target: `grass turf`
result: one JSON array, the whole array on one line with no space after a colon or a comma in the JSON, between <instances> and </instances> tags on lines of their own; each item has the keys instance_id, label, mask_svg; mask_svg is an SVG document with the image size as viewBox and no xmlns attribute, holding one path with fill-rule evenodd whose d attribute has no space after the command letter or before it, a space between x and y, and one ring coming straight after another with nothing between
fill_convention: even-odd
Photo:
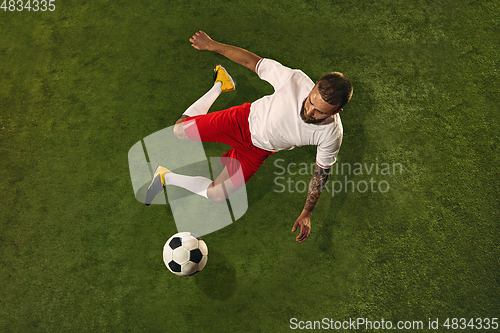
<instances>
[{"instance_id":1,"label":"grass turf","mask_svg":"<svg viewBox=\"0 0 500 333\"><path fill-rule=\"evenodd\" d=\"M497 318L500 304L499 245L499 152L498 1L352 1L348 3L296 0L281 2L147 2L72 1L56 2L55 12L0 12L0 252L0 332L82 331L181 332L276 332L289 330L289 319L309 320L357 318L422 321L427 329L428 318ZM249 210L233 225L204 237L210 252L205 271L191 278L178 278L166 270L161 259L162 244L177 230L168 206L145 207L135 200L129 178L127 152L134 143L153 132L172 125L182 112L209 88L213 64L223 63L238 84L238 91L220 96L212 111L251 101L272 92L272 87L248 70L218 55L194 50L187 40L199 28L220 42L233 44L302 70L314 80L331 70L344 72L354 83L354 98L341 114L345 133L338 163L401 163L404 172L391 175L350 175L350 181L387 181L391 189L386 193L324 193L314 212L310 239L297 245L290 230L305 201L305 193L275 193L282 188L274 183L281 164L314 162L315 147L304 147L272 155L248 184ZM207 156L219 156L228 149L220 144L205 144ZM295 186L310 180L310 175L287 175ZM345 174L332 174L331 180L344 181Z\"/></svg>"}]
</instances>

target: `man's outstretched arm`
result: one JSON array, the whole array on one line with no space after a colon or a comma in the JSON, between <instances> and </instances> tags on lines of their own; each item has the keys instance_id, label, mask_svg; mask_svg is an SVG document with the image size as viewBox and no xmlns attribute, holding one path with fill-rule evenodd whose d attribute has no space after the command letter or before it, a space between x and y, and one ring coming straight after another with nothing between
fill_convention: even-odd
<instances>
[{"instance_id":1,"label":"man's outstretched arm","mask_svg":"<svg viewBox=\"0 0 500 333\"><path fill-rule=\"evenodd\" d=\"M216 52L226 57L231 60L248 68L253 71L255 71L257 63L261 58L253 53L238 47L217 42L213 40L203 31L199 31L194 34L190 39L193 47L199 50L207 50L211 51Z\"/></svg>"},{"instance_id":2,"label":"man's outstretched arm","mask_svg":"<svg viewBox=\"0 0 500 333\"><path fill-rule=\"evenodd\" d=\"M330 169L325 169L320 167L316 164L315 168L314 173L310 182L309 187L306 203L303 210L301 214L296 221L292 229L292 232L295 232L300 225L300 232L296 239L299 243L303 241L310 235L310 217L322 191L325 186L328 179Z\"/></svg>"}]
</instances>

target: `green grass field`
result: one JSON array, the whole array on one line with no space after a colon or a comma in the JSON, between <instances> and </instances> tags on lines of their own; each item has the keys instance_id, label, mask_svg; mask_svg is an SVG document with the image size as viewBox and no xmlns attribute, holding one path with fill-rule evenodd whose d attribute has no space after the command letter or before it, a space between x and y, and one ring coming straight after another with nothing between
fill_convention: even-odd
<instances>
[{"instance_id":1,"label":"green grass field","mask_svg":"<svg viewBox=\"0 0 500 333\"><path fill-rule=\"evenodd\" d=\"M422 321L427 332L429 319L439 318L440 331L454 331L441 326L447 318L500 318L499 113L499 24L500 0L473 0L347 1L303 0L235 2L111 1L67 1L55 1L56 11L0 11L0 332L289 332L291 317L300 321L366 319L373 321ZM303 147L271 156L247 185L249 208L245 215L230 226L204 237L209 249L208 265L199 275L183 279L168 272L162 260L163 243L177 231L169 205L145 207L134 198L126 155L135 142L174 123L188 107L211 87L212 66L221 62L238 82L238 91L219 96L211 111L253 101L273 91L271 86L249 70L215 53L194 50L188 40L200 28L220 42L236 45L306 72L314 81L329 71L345 72L354 85L354 97L341 114L345 134L337 163L402 164L402 173L349 175L353 182L386 181L391 188L385 193L359 192L323 193L312 217L312 235L301 245L290 231L306 200L306 193L283 191L275 182L280 165L314 163L316 147ZM207 156L220 156L229 148L221 144L205 144ZM300 188L311 174L282 175ZM335 172L329 180L344 181L346 175ZM479 331L470 327L460 331Z\"/></svg>"}]
</instances>

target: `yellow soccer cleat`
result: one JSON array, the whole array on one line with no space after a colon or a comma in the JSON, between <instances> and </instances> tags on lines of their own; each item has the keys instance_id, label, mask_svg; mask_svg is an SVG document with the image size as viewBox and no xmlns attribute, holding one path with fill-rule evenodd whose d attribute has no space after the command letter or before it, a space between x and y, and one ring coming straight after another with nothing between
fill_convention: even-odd
<instances>
[{"instance_id":1,"label":"yellow soccer cleat","mask_svg":"<svg viewBox=\"0 0 500 333\"><path fill-rule=\"evenodd\" d=\"M165 173L171 172L167 168L159 166L155 169L153 179L146 192L145 199L145 206L149 206L157 195L162 191L165 185L165 181L164 177Z\"/></svg>"},{"instance_id":2,"label":"yellow soccer cleat","mask_svg":"<svg viewBox=\"0 0 500 333\"><path fill-rule=\"evenodd\" d=\"M236 89L236 85L234 81L225 68L220 65L216 65L214 69L214 84L217 82L221 82L221 86L222 92L227 92L232 91Z\"/></svg>"}]
</instances>

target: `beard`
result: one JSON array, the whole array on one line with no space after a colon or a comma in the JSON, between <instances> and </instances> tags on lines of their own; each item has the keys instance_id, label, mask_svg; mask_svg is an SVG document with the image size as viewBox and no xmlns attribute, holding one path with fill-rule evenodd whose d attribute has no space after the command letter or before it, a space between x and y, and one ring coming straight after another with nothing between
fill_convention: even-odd
<instances>
[{"instance_id":1,"label":"beard","mask_svg":"<svg viewBox=\"0 0 500 333\"><path fill-rule=\"evenodd\" d=\"M316 124L320 123L324 121L324 119L317 119L310 117L307 116L305 110L305 103L307 98L305 99L304 99L300 113L301 118L305 123L312 124Z\"/></svg>"}]
</instances>

